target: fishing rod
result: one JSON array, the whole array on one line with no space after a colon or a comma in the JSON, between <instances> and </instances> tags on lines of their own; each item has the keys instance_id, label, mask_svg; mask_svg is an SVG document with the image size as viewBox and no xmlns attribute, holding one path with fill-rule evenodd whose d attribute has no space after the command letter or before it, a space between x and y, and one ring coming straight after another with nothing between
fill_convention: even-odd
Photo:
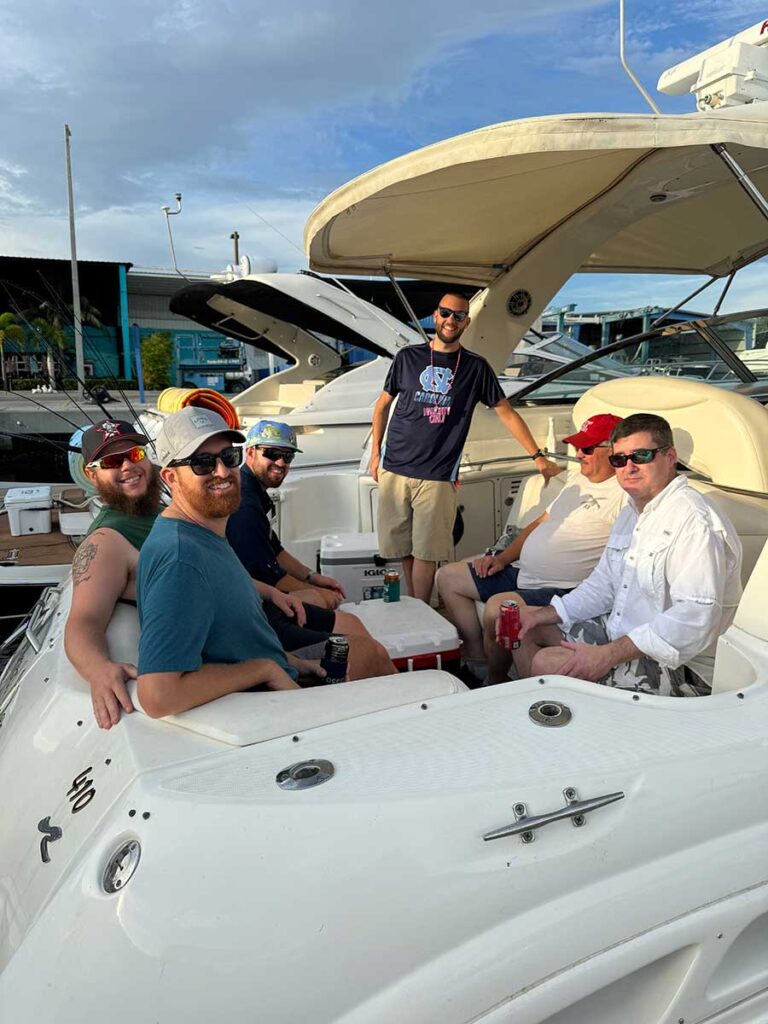
<instances>
[{"instance_id":1,"label":"fishing rod","mask_svg":"<svg viewBox=\"0 0 768 1024\"><path fill-rule=\"evenodd\" d=\"M50 343L30 322L24 311L20 307L9 286L12 282L3 279L0 283L4 286L9 302L17 316L32 334L40 338L54 356L58 354L63 363L63 354ZM73 397L64 387L64 394L91 425L95 422L89 411L85 410ZM38 303L42 301L39 295L26 288L17 286L17 290L30 297ZM55 388L55 381L51 381L50 375L47 373L47 369L41 368L41 373ZM108 417L106 410L98 403L104 414ZM75 373L76 379L82 384Z\"/></svg>"},{"instance_id":2,"label":"fishing rod","mask_svg":"<svg viewBox=\"0 0 768 1024\"><path fill-rule=\"evenodd\" d=\"M87 385L78 375L76 369L73 373L71 363L62 350L60 350L32 325L16 302L8 292L10 302L16 314L33 334L37 335L53 356L58 356L63 366L68 372L81 386L87 390ZM64 387L64 394L88 420L92 424L96 421L91 417ZM91 395L106 419L110 418L109 412L95 395Z\"/></svg>"},{"instance_id":3,"label":"fishing rod","mask_svg":"<svg viewBox=\"0 0 768 1024\"><path fill-rule=\"evenodd\" d=\"M99 351L93 342L89 341L83 331L83 338L85 338L90 349L90 354L100 362L102 368L106 370L105 376L112 381L112 385L119 393L123 402L129 410L135 421L139 421L139 415L125 393L111 369L104 355ZM58 308L59 314L64 314L64 320L68 320L69 310L61 297L46 278L42 271L38 269L37 273ZM81 320L81 331L83 325Z\"/></svg>"},{"instance_id":4,"label":"fishing rod","mask_svg":"<svg viewBox=\"0 0 768 1024\"><path fill-rule=\"evenodd\" d=\"M46 444L66 454L73 453L81 454L80 448L54 441L44 435L36 435L19 432L13 432L4 430L0 430L0 436L26 440L41 444Z\"/></svg>"},{"instance_id":5,"label":"fishing rod","mask_svg":"<svg viewBox=\"0 0 768 1024\"><path fill-rule=\"evenodd\" d=\"M32 398L24 392L18 391L13 391L13 398L20 398L29 402L39 408L62 420L76 430L82 429L82 425L76 423L61 413ZM6 392L5 393L10 399L10 393Z\"/></svg>"}]
</instances>

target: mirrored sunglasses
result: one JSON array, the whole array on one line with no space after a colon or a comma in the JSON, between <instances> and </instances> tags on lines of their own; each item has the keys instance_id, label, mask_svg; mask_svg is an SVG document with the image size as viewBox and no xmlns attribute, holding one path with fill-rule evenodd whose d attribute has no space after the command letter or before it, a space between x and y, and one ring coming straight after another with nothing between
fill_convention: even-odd
<instances>
[{"instance_id":1,"label":"mirrored sunglasses","mask_svg":"<svg viewBox=\"0 0 768 1024\"><path fill-rule=\"evenodd\" d=\"M655 458L657 453L661 451L667 450L670 446L662 446L657 448L639 449L635 450L628 454L612 454L608 457L611 465L615 468L624 468L629 460L637 465L642 465L651 463Z\"/></svg>"},{"instance_id":2,"label":"mirrored sunglasses","mask_svg":"<svg viewBox=\"0 0 768 1024\"><path fill-rule=\"evenodd\" d=\"M462 323L467 319L469 315L467 311L457 311L447 307L439 306L438 308L438 312L441 318L448 319L453 316L457 323Z\"/></svg>"},{"instance_id":3,"label":"mirrored sunglasses","mask_svg":"<svg viewBox=\"0 0 768 1024\"><path fill-rule=\"evenodd\" d=\"M137 463L143 461L146 457L146 449L141 446L136 446L128 450L109 454L101 458L87 464L87 468L96 469L108 469L119 468L126 459L132 463Z\"/></svg>"},{"instance_id":4,"label":"mirrored sunglasses","mask_svg":"<svg viewBox=\"0 0 768 1024\"><path fill-rule=\"evenodd\" d=\"M288 449L273 447L259 447L259 450L269 461L276 462L281 459L288 465L292 463L296 455L295 451Z\"/></svg>"},{"instance_id":5,"label":"mirrored sunglasses","mask_svg":"<svg viewBox=\"0 0 768 1024\"><path fill-rule=\"evenodd\" d=\"M239 467L243 459L243 448L239 446L230 446L217 453L197 453L184 459L176 460L170 463L170 467L189 466L196 475L203 476L212 474L215 470L217 462L221 461L226 468L231 469Z\"/></svg>"}]
</instances>

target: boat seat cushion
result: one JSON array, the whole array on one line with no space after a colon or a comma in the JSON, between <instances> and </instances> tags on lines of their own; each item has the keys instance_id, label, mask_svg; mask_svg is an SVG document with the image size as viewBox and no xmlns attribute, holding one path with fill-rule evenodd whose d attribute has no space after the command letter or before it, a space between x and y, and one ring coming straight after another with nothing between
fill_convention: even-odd
<instances>
[{"instance_id":1,"label":"boat seat cushion","mask_svg":"<svg viewBox=\"0 0 768 1024\"><path fill-rule=\"evenodd\" d=\"M163 720L167 722L234 746L249 745L400 706L412 705L465 690L464 684L446 672L429 670L301 690L230 694L210 703ZM116 660L136 664L139 634L138 615L135 608L119 603L108 628L107 639L110 657ZM133 681L128 688L135 707L142 711L136 692L136 685Z\"/></svg>"}]
</instances>

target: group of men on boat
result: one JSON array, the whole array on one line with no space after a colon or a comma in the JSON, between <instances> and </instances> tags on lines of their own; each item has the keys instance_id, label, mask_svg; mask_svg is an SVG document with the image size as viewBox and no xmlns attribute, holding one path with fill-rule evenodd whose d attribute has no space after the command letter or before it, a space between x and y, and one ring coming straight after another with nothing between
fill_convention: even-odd
<instances>
[{"instance_id":1,"label":"group of men on boat","mask_svg":"<svg viewBox=\"0 0 768 1024\"><path fill-rule=\"evenodd\" d=\"M335 631L350 638L350 679L394 673L388 654L355 616L337 609L345 594L337 580L315 572L283 548L271 525L273 506L267 490L280 487L299 448L289 425L262 419L245 436L212 410L188 407L165 418L155 442L156 464L147 457L148 439L129 423L105 421L84 432L83 461L104 505L73 561L73 599L64 641L70 661L90 684L97 723L107 729L132 707L126 683L138 675L138 697L145 712L156 717L178 713L231 692L316 685L324 680L319 660L325 639ZM507 536L483 557L443 565L437 576L438 594L465 642L467 681L494 683L506 680L511 658L496 641L500 602L513 597L521 608L521 645L513 657L518 675L560 673L604 684L664 695L702 695L711 692L715 642L732 620L741 592L741 545L735 530L678 471L671 426L658 415L593 416L567 439L580 459L542 515L515 536ZM562 471L538 448L523 419L507 403L488 362L459 344L469 319L467 299L448 292L437 306L434 341L399 351L374 409L371 473L379 483L379 549L384 558L401 559L410 594L429 602L438 564L451 558L458 464L477 402L492 407L547 481ZM118 601L137 601L141 631L137 666L111 661L105 633ZM475 610L475 600L486 601L482 628ZM170 492L170 503L161 510L161 484Z\"/></svg>"}]
</instances>

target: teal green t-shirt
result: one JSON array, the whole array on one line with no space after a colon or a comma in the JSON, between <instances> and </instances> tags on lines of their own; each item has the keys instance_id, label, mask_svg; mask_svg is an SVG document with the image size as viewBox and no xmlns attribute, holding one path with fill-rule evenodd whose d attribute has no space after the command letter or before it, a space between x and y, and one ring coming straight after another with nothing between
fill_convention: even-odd
<instances>
[{"instance_id":1,"label":"teal green t-shirt","mask_svg":"<svg viewBox=\"0 0 768 1024\"><path fill-rule=\"evenodd\" d=\"M295 680L298 674L288 664L283 648L266 618L260 598L251 578L226 540L206 528L181 520L159 516L140 551L137 580L138 611L141 629L138 674L197 671L203 664L234 664L257 658L271 658Z\"/></svg>"}]
</instances>

